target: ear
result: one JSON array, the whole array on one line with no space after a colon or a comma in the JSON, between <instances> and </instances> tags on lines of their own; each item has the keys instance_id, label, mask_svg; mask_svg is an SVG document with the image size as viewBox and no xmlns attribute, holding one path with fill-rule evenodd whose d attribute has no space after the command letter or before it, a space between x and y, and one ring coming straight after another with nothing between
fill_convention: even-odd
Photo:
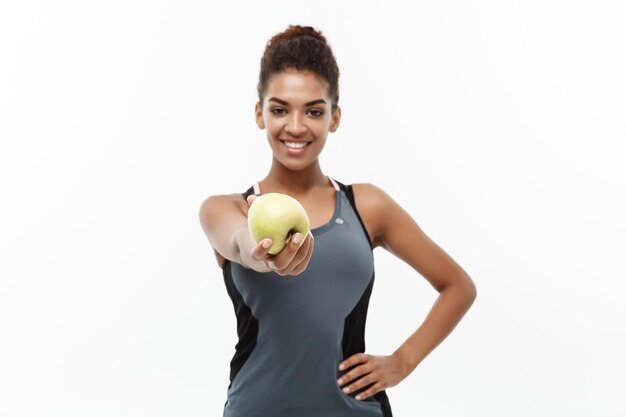
<instances>
[{"instance_id":1,"label":"ear","mask_svg":"<svg viewBox=\"0 0 626 417\"><path fill-rule=\"evenodd\" d=\"M335 132L338 128L341 116L341 109L338 105L333 112L333 113L330 126L330 132Z\"/></svg>"},{"instance_id":2,"label":"ear","mask_svg":"<svg viewBox=\"0 0 626 417\"><path fill-rule=\"evenodd\" d=\"M261 130L265 128L265 126L262 113L261 103L257 102L255 106L255 114L256 122L258 126Z\"/></svg>"}]
</instances>

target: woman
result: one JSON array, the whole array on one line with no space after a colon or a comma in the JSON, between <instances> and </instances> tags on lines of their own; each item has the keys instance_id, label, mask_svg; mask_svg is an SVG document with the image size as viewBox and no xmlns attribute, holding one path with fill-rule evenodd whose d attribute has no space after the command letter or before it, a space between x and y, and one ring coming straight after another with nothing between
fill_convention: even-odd
<instances>
[{"instance_id":1,"label":"woman","mask_svg":"<svg viewBox=\"0 0 626 417\"><path fill-rule=\"evenodd\" d=\"M332 52L323 35L311 27L290 26L285 32L276 35L268 42L261 63L256 120L259 127L266 130L273 157L270 173L245 192L206 198L200 210L200 221L214 250L236 313L239 340L232 361L224 417L284 416L305 417L335 416L390 417L392 413L385 389L397 385L449 334L476 298L476 287L463 269L423 233L413 219L382 189L367 183L346 185L322 173L318 158L325 145L327 134L338 128L342 110L338 106L338 68ZM424 323L391 356L365 353L364 332L368 303L374 280L373 248L381 246L421 273L441 293ZM311 231L304 237L298 233L291 235L285 248L276 255L269 255L270 238L255 244L249 234L247 223L247 209L256 196L272 192L285 193L297 199L309 215Z\"/></svg>"}]
</instances>

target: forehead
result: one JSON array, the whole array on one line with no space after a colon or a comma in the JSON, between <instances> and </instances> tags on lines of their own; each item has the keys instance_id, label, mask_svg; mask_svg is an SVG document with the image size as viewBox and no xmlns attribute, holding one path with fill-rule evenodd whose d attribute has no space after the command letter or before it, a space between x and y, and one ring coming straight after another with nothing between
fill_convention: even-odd
<instances>
[{"instance_id":1,"label":"forehead","mask_svg":"<svg viewBox=\"0 0 626 417\"><path fill-rule=\"evenodd\" d=\"M266 95L268 97L277 97L285 100L289 102L308 101L320 98L326 98L327 90L326 83L315 74L309 71L306 72L293 70L286 70L273 75L269 80Z\"/></svg>"}]
</instances>

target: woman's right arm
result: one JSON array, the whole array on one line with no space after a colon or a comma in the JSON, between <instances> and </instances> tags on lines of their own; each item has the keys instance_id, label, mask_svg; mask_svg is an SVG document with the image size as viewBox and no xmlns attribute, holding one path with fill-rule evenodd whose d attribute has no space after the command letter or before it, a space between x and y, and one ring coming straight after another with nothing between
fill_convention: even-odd
<instances>
[{"instance_id":1,"label":"woman's right arm","mask_svg":"<svg viewBox=\"0 0 626 417\"><path fill-rule=\"evenodd\" d=\"M215 195L207 198L200 207L200 223L214 250L224 258L250 269L261 270L267 269L266 265L261 265L250 257L250 253L255 246L248 230L248 219L241 206L234 201L232 197L224 195Z\"/></svg>"}]
</instances>

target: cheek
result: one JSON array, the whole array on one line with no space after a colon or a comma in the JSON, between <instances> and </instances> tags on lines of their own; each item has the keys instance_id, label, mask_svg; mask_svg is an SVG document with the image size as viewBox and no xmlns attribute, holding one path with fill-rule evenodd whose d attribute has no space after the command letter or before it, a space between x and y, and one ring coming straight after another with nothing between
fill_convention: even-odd
<instances>
[{"instance_id":1,"label":"cheek","mask_svg":"<svg viewBox=\"0 0 626 417\"><path fill-rule=\"evenodd\" d=\"M276 122L269 118L266 118L264 121L266 130L268 135L272 135L272 136L276 134L280 131L280 127Z\"/></svg>"},{"instance_id":2,"label":"cheek","mask_svg":"<svg viewBox=\"0 0 626 417\"><path fill-rule=\"evenodd\" d=\"M279 129L284 125L284 121L282 121L278 118L272 115L265 115L264 120L267 127L272 129L274 130Z\"/></svg>"},{"instance_id":3,"label":"cheek","mask_svg":"<svg viewBox=\"0 0 626 417\"><path fill-rule=\"evenodd\" d=\"M266 127L268 135L271 137L277 138L280 134L281 130L281 127L280 126L272 125L271 124Z\"/></svg>"}]
</instances>

